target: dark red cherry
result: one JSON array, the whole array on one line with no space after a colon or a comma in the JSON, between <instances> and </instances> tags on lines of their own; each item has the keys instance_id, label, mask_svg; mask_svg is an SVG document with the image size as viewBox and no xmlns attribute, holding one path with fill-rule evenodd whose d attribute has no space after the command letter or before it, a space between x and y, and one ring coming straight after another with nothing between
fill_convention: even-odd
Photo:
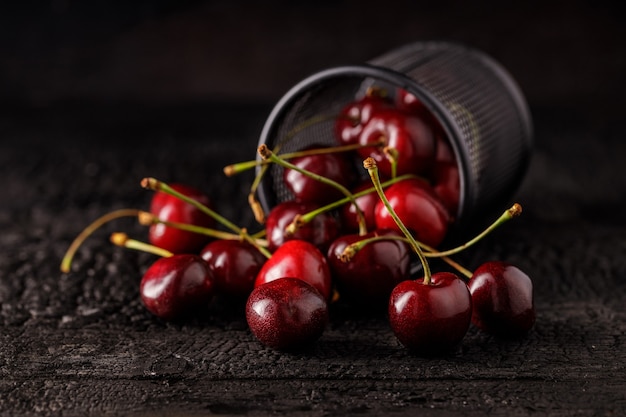
<instances>
[{"instance_id":1,"label":"dark red cherry","mask_svg":"<svg viewBox=\"0 0 626 417\"><path fill-rule=\"evenodd\" d=\"M308 283L317 289L323 295L325 299L329 299L332 290L331 273L326 258L315 246L308 242L300 240L290 240L279 247L265 263L259 272L255 281L255 287L259 286L274 280L286 277L298 278Z\"/></svg>"},{"instance_id":2,"label":"dark red cherry","mask_svg":"<svg viewBox=\"0 0 626 417\"><path fill-rule=\"evenodd\" d=\"M252 333L260 342L269 347L276 349L285 350L309 346L320 338L329 320L328 307L325 299L314 287L299 279L286 277L266 283L255 288L250 295L246 304L246 319Z\"/></svg>"},{"instance_id":3,"label":"dark red cherry","mask_svg":"<svg viewBox=\"0 0 626 417\"><path fill-rule=\"evenodd\" d=\"M447 209L439 199L427 182L416 178L412 178L396 182L385 190L385 194L391 206L405 225L414 235L417 240L434 247L438 246L446 236L450 221L450 216ZM377 228L399 230L395 222L384 204L380 201L377 205L375 211Z\"/></svg>"},{"instance_id":4,"label":"dark red cherry","mask_svg":"<svg viewBox=\"0 0 626 417\"><path fill-rule=\"evenodd\" d=\"M479 328L493 335L504 337L520 337L526 335L535 323L535 311L533 293L533 285L530 277L518 268L508 263L499 261L492 261L483 264L475 270L468 284L473 300L473 307L472 322Z\"/></svg>"},{"instance_id":5,"label":"dark red cherry","mask_svg":"<svg viewBox=\"0 0 626 417\"><path fill-rule=\"evenodd\" d=\"M348 261L341 260L344 249L349 245L367 238L389 235L402 236L398 232L387 230L377 230L361 236L357 234L343 235L336 239L330 247L327 256L333 279L337 286L341 298L359 304L371 305L372 304L386 306L392 289L400 282L406 279L409 273L410 259L411 252L407 243L399 240L383 240L370 242L361 249Z\"/></svg>"},{"instance_id":6,"label":"dark red cherry","mask_svg":"<svg viewBox=\"0 0 626 417\"><path fill-rule=\"evenodd\" d=\"M433 190L447 209L452 217L456 216L459 208L460 198L460 179L458 166L455 162L451 163L447 162L438 162L433 169Z\"/></svg>"},{"instance_id":7,"label":"dark red cherry","mask_svg":"<svg viewBox=\"0 0 626 417\"><path fill-rule=\"evenodd\" d=\"M206 262L197 255L185 254L179 254L168 257L160 258L150 266L143 276L140 285L140 296L143 303L150 312L158 317L168 320L179 318L187 315L197 308L208 304L214 292L214 278Z\"/></svg>"},{"instance_id":8,"label":"dark red cherry","mask_svg":"<svg viewBox=\"0 0 626 417\"><path fill-rule=\"evenodd\" d=\"M364 128L358 140L361 145L373 144L381 140L385 141L383 146L367 147L357 150L362 158L372 157L376 162L380 172L383 176L392 177L392 172L391 164L384 150L385 146L395 149L397 153L397 174L422 174L427 172L434 162L436 147L435 137L432 127L422 117L395 109L385 109L376 111Z\"/></svg>"},{"instance_id":9,"label":"dark red cherry","mask_svg":"<svg viewBox=\"0 0 626 417\"><path fill-rule=\"evenodd\" d=\"M238 240L224 240L220 239L208 243L202 250L200 255L207 263L213 274L215 281L215 285L217 293L238 297L247 297L254 287L254 282L258 273L265 262L267 258L253 246L249 243Z\"/></svg>"},{"instance_id":10,"label":"dark red cherry","mask_svg":"<svg viewBox=\"0 0 626 417\"><path fill-rule=\"evenodd\" d=\"M363 213L367 230L373 230L376 228L375 215L375 207L379 200L379 198L375 190L371 192L355 199L358 206ZM356 207L351 203L346 203L339 211L340 223L345 231L354 232L359 230L359 223ZM368 179L355 187L350 191L354 194L373 187L371 180Z\"/></svg>"},{"instance_id":11,"label":"dark red cherry","mask_svg":"<svg viewBox=\"0 0 626 417\"><path fill-rule=\"evenodd\" d=\"M268 241L268 250L274 251L286 242L292 240L304 240L309 242L316 246L325 252L332 241L339 235L340 229L339 221L329 213L322 213L318 215L310 222L301 227L293 234L286 233L286 229L296 216L307 213L319 207L316 203L305 202L285 201L274 206L268 214L265 224L266 238Z\"/></svg>"},{"instance_id":12,"label":"dark red cherry","mask_svg":"<svg viewBox=\"0 0 626 417\"><path fill-rule=\"evenodd\" d=\"M212 229L215 225L215 220L208 216L192 205L162 191L156 191L153 196L150 207L150 212L161 220L173 222L191 224ZM185 231L160 224L155 224L149 227L149 240L152 244L168 250L174 253L197 253L210 239L206 235ZM170 184L171 188L178 192L199 202L206 206L211 208L211 202L208 196L193 187L181 184Z\"/></svg>"},{"instance_id":13,"label":"dark red cherry","mask_svg":"<svg viewBox=\"0 0 626 417\"><path fill-rule=\"evenodd\" d=\"M347 188L350 187L356 178L356 174L352 164L345 153L326 153L301 156L288 161L300 168L334 181ZM285 169L283 172L283 181L292 193L296 201L316 203L320 205L326 204L344 197L343 193L335 187L321 182L292 169Z\"/></svg>"},{"instance_id":14,"label":"dark red cherry","mask_svg":"<svg viewBox=\"0 0 626 417\"><path fill-rule=\"evenodd\" d=\"M400 342L409 349L418 353L429 354L443 354L450 351L460 344L468 330L471 321L472 311L472 299L467 285L454 274L447 272L432 273L432 279L430 284L424 284L423 279L403 281L394 288L391 294L389 302L389 319L392 330Z\"/></svg>"},{"instance_id":15,"label":"dark red cherry","mask_svg":"<svg viewBox=\"0 0 626 417\"><path fill-rule=\"evenodd\" d=\"M337 139L338 145L348 145L358 143L363 127L377 110L387 108L393 108L393 103L385 95L384 91L376 89L372 89L363 97L347 104L341 111L335 123L335 132Z\"/></svg>"}]
</instances>

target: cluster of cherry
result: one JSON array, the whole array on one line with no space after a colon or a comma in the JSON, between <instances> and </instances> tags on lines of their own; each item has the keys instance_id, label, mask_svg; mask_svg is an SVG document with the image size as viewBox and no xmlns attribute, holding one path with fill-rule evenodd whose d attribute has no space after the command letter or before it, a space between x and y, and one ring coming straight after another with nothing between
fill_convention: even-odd
<instances>
[{"instance_id":1,"label":"cluster of cherry","mask_svg":"<svg viewBox=\"0 0 626 417\"><path fill-rule=\"evenodd\" d=\"M248 198L262 229L254 235L212 210L210 197L184 184L167 184L151 177L143 179L142 186L155 191L149 211L123 209L101 216L78 236L62 261L61 270L68 272L73 255L83 240L103 224L121 216L137 216L142 224L149 226L148 243L131 239L121 232L111 235L112 243L154 253L160 256L146 271L140 283L140 296L147 310L166 321L182 317L218 294L245 299L246 320L253 335L262 343L275 349L290 349L311 344L321 336L329 320L329 304L337 301L388 308L388 320L397 339L410 350L429 354L449 351L461 342L472 322L484 331L503 337L518 337L526 334L536 322L531 279L515 266L499 261L485 263L472 272L452 260L451 256L471 246L496 227L522 212L517 203L480 234L461 246L444 251L437 249L445 237L459 207L458 166L443 129L422 103L411 94L400 89L392 100L383 90L372 89L363 97L347 105L335 120L336 146L314 146L297 152L280 154L261 144L258 150L262 160L238 163L224 168L228 176L258 165L278 164L284 168L283 180L294 199L277 203L266 216L255 198L254 186ZM427 258L441 258L456 272L432 272ZM422 277L411 277L411 262L421 262Z\"/></svg>"}]
</instances>

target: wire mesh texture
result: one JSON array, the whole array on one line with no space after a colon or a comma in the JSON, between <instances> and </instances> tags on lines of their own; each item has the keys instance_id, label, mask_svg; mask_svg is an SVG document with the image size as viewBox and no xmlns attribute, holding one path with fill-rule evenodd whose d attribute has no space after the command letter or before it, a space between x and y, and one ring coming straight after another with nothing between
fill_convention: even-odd
<instances>
[{"instance_id":1,"label":"wire mesh texture","mask_svg":"<svg viewBox=\"0 0 626 417\"><path fill-rule=\"evenodd\" d=\"M532 152L533 132L532 121L525 98L515 81L501 65L481 51L454 43L433 41L408 44L388 52L361 65L336 67L319 72L298 83L279 100L269 116L261 133L259 143L284 152L301 150L312 145L336 145L334 126L336 116L349 103L361 97L373 86L384 88L391 94L403 89L416 96L431 112L445 130L459 166L460 184L460 203L455 222L459 223L505 208L519 186L527 169ZM282 179L282 168L274 164L259 187L259 199L266 211L279 202L293 198Z\"/></svg>"}]
</instances>

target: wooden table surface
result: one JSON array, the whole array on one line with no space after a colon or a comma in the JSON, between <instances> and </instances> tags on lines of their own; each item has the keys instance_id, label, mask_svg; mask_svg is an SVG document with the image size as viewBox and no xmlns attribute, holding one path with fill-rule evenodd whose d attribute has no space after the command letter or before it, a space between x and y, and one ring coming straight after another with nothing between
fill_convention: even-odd
<instances>
[{"instance_id":1,"label":"wooden table surface","mask_svg":"<svg viewBox=\"0 0 626 417\"><path fill-rule=\"evenodd\" d=\"M245 199L252 175L224 178L221 169L225 164L253 158L262 126L274 101L228 99L164 101L97 100L106 94L106 83L86 100L65 100L89 84L87 60L76 84L66 83L67 89L36 90L47 77L71 76L44 58L24 74L24 85L9 82L19 79L19 55L1 62L3 85L18 96L21 88L31 87L33 101L0 103L0 415L113 416L287 415L298 416L393 415L544 416L626 416L626 310L626 218L623 213L626 190L626 125L624 121L624 59L612 34L623 34L622 15L605 13L578 39L572 22L584 21L585 8L576 2L572 10L584 11L553 32L548 21L558 15L556 6L549 15L535 15L540 32L519 33L518 41L529 40L520 55L481 32L455 32L438 13L447 35L474 41L505 60L528 93L535 125L535 150L529 171L515 199L525 207L523 215L501 228L458 258L470 269L492 258L512 262L528 273L534 281L537 321L531 333L523 340L503 341L471 328L458 351L443 357L425 358L409 354L395 339L383 314L359 312L341 304L332 306L330 324L317 344L304 353L282 353L261 346L248 331L241 305L216 298L205 315L173 324L156 319L145 310L138 297L139 280L154 256L111 246L108 233L122 230L134 237L145 238L145 229L130 219L120 219L92 236L78 252L70 275L59 273L59 261L73 238L93 219L111 210L124 207L146 208L152 193L139 187L139 181L146 176L192 184L212 194L219 212L242 225L254 224ZM181 80L170 89L151 80L131 91L140 94L154 84L156 96L185 85ZM155 25L131 33L129 45L143 45L139 40ZM497 26L507 41L512 39L504 20ZM569 73L563 59L580 58ZM290 76L304 77L309 74L294 66ZM124 49L108 43L107 53L122 53ZM433 22L422 35L439 35ZM539 49L541 36L556 42ZM130 85L113 84L113 95ZM394 35L402 39L413 32L398 32ZM140 84L142 71L131 74ZM27 35L21 44L29 54ZM573 48L581 48L588 54L579 56ZM502 11L514 26L517 19ZM526 6L524 17L535 16Z\"/></svg>"}]
</instances>

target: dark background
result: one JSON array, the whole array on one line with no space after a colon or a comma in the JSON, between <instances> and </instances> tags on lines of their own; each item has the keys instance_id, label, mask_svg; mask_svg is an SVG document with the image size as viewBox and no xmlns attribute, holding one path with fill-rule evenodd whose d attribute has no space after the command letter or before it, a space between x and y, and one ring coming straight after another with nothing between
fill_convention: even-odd
<instances>
[{"instance_id":1,"label":"dark background","mask_svg":"<svg viewBox=\"0 0 626 417\"><path fill-rule=\"evenodd\" d=\"M614 1L495 2L351 1L284 2L198 1L58 1L1 3L0 13L0 415L202 415L206 414L373 415L445 415L552 416L623 415L626 411L625 342L626 217L622 214L626 187L625 15ZM244 202L251 176L223 178L223 164L252 158L263 123L277 100L295 83L318 70L345 64L358 64L408 42L445 39L481 49L506 67L525 93L535 122L535 151L528 174L517 196L525 213L459 259L471 268L493 257L515 263L534 279L538 317L534 331L522 341L504 342L471 329L460 351L443 358L411 357L396 341L382 316L357 314L340 308L320 342L306 355L282 354L262 347L252 338L237 306L212 305L209 315L184 323L163 323L147 313L137 298L138 280L153 257L113 247L106 240L107 232L123 230L140 237L145 231L132 221L115 223L88 241L77 256L72 274L59 274L59 261L72 238L94 218L114 208L144 206L152 195L137 185L143 176L187 182L211 193L221 214L246 225L252 219Z\"/></svg>"}]
</instances>

